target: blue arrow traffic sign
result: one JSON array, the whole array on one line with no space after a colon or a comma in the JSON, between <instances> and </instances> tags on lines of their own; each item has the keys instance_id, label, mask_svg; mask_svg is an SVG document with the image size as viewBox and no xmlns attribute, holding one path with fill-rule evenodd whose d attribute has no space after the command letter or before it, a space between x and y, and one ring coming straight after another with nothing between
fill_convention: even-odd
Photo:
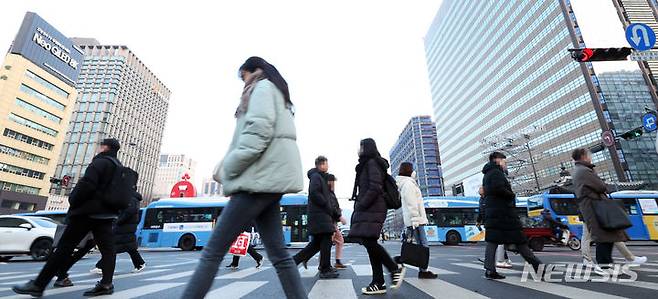
<instances>
[{"instance_id":1,"label":"blue arrow traffic sign","mask_svg":"<svg viewBox=\"0 0 658 299\"><path fill-rule=\"evenodd\" d=\"M658 127L657 122L658 118L655 114L651 113L647 113L642 117L642 121L644 129L648 132L650 132L655 131Z\"/></svg>"},{"instance_id":2,"label":"blue arrow traffic sign","mask_svg":"<svg viewBox=\"0 0 658 299\"><path fill-rule=\"evenodd\" d=\"M653 48L656 42L656 37L655 33L648 25L641 23L631 23L626 29L626 38L629 44L635 49L641 51L645 51Z\"/></svg>"}]
</instances>

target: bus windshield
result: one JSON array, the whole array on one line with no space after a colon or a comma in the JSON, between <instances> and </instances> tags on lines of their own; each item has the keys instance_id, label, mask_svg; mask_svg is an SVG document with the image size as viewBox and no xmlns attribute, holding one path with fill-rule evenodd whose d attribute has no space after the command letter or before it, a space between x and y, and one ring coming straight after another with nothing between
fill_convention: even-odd
<instances>
[{"instance_id":1,"label":"bus windshield","mask_svg":"<svg viewBox=\"0 0 658 299\"><path fill-rule=\"evenodd\" d=\"M570 198L551 198L550 203L552 210L558 215L579 215L579 210L578 205L575 200L576 199Z\"/></svg>"}]
</instances>

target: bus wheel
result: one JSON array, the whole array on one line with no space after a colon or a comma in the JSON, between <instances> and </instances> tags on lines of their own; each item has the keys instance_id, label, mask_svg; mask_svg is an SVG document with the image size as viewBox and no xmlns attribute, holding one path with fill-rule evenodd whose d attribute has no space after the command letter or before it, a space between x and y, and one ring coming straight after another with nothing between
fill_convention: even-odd
<instances>
[{"instance_id":1,"label":"bus wheel","mask_svg":"<svg viewBox=\"0 0 658 299\"><path fill-rule=\"evenodd\" d=\"M529 247L534 251L540 252L543 250L544 246L544 242L542 238L531 238L529 242Z\"/></svg>"},{"instance_id":2,"label":"bus wheel","mask_svg":"<svg viewBox=\"0 0 658 299\"><path fill-rule=\"evenodd\" d=\"M196 245L196 240L194 236L190 234L186 234L181 237L179 241L178 247L184 251L191 251L195 249Z\"/></svg>"},{"instance_id":3,"label":"bus wheel","mask_svg":"<svg viewBox=\"0 0 658 299\"><path fill-rule=\"evenodd\" d=\"M446 245L457 245L462 241L460 236L458 232L454 231L451 231L446 234Z\"/></svg>"}]
</instances>

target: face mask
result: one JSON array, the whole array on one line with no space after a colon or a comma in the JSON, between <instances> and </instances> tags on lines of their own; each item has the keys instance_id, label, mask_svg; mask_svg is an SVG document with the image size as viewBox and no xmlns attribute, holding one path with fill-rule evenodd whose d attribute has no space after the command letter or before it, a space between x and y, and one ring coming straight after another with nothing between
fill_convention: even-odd
<instances>
[{"instance_id":1,"label":"face mask","mask_svg":"<svg viewBox=\"0 0 658 299\"><path fill-rule=\"evenodd\" d=\"M411 175L411 178L415 180L417 179L417 174L414 170Z\"/></svg>"}]
</instances>

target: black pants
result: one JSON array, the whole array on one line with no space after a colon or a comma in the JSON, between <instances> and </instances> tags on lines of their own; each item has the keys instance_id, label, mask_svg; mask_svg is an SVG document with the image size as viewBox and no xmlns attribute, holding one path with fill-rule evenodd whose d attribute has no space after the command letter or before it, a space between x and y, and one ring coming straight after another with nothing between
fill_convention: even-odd
<instances>
[{"instance_id":1,"label":"black pants","mask_svg":"<svg viewBox=\"0 0 658 299\"><path fill-rule=\"evenodd\" d=\"M134 267L135 268L137 268L145 264L145 262L141 256L136 248L131 248L121 251L117 251L116 253L117 255L121 253L127 253L129 254ZM95 267L101 269L103 262L103 258L102 258L96 263Z\"/></svg>"},{"instance_id":2,"label":"black pants","mask_svg":"<svg viewBox=\"0 0 658 299\"><path fill-rule=\"evenodd\" d=\"M362 238L361 243L366 249L369 256L371 266L373 275L372 283L375 283L381 285L385 283L383 272L383 266L385 266L389 272L397 271L398 267L386 250L377 242L377 238Z\"/></svg>"},{"instance_id":3,"label":"black pants","mask_svg":"<svg viewBox=\"0 0 658 299\"><path fill-rule=\"evenodd\" d=\"M248 246L247 252L254 260L259 261L263 259L263 256L257 252L253 246L251 245ZM240 258L240 256L234 255L232 261L231 266L233 266L238 267Z\"/></svg>"},{"instance_id":4,"label":"black pants","mask_svg":"<svg viewBox=\"0 0 658 299\"><path fill-rule=\"evenodd\" d=\"M485 269L496 273L496 250L499 244L487 242L485 253ZM536 272L541 262L534 254L530 249L526 243L523 244L515 244L518 250L520 255L524 258L525 261L532 265Z\"/></svg>"},{"instance_id":5,"label":"black pants","mask_svg":"<svg viewBox=\"0 0 658 299\"><path fill-rule=\"evenodd\" d=\"M599 265L604 265L611 264L613 263L612 254L614 243L601 243L597 242L596 245L596 260Z\"/></svg>"},{"instance_id":6,"label":"black pants","mask_svg":"<svg viewBox=\"0 0 658 299\"><path fill-rule=\"evenodd\" d=\"M60 239L59 244L42 269L34 283L39 287L45 288L60 269L67 266L77 245L86 236L89 231L91 231L101 253L104 258L102 267L103 273L101 284L107 285L112 283L112 279L115 267L115 257L114 236L112 228L113 219L92 219L85 216L78 216L69 218L68 224Z\"/></svg>"},{"instance_id":7,"label":"black pants","mask_svg":"<svg viewBox=\"0 0 658 299\"><path fill-rule=\"evenodd\" d=\"M84 246L73 253L62 265L57 272L57 278L60 280L68 277L68 272L72 266L76 263L92 250L96 245L96 244L93 240L89 240Z\"/></svg>"},{"instance_id":8,"label":"black pants","mask_svg":"<svg viewBox=\"0 0 658 299\"><path fill-rule=\"evenodd\" d=\"M333 233L327 233L325 234L313 234L311 240L306 247L293 256L294 261L297 265L304 261L308 260L320 251L320 272L330 271L331 267L330 261L331 255L332 239Z\"/></svg>"}]
</instances>

